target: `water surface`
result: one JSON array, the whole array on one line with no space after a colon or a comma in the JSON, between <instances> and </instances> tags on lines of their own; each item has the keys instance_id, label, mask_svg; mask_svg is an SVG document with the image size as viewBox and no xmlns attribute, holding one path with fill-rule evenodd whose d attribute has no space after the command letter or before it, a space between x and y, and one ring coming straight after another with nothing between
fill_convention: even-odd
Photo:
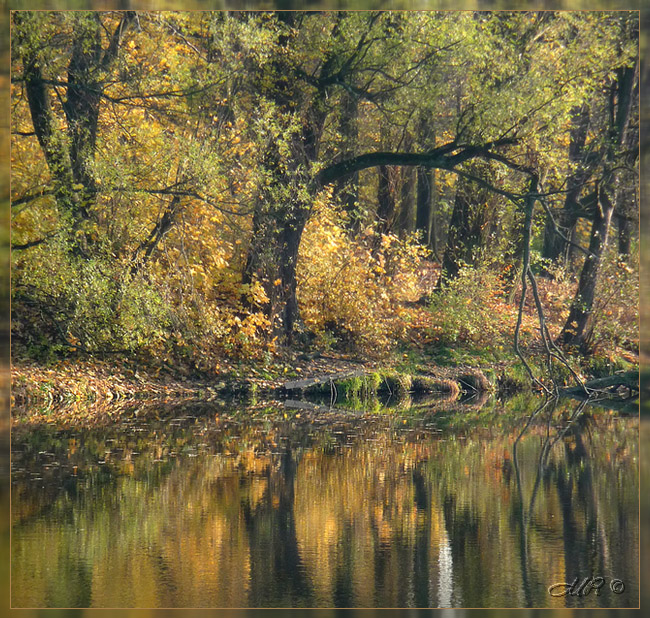
<instances>
[{"instance_id":1,"label":"water surface","mask_svg":"<svg viewBox=\"0 0 650 618\"><path fill-rule=\"evenodd\" d=\"M312 412L293 408L251 409L225 404L126 409L105 423L16 423L12 435L12 607L583 607L634 607L638 605L638 419L587 408L576 415L573 402L543 409L531 418L538 402L519 398L506 406L495 402L479 410L396 412L390 415ZM591 576L605 578L598 594L551 597L549 586ZM625 590L612 593L611 579L622 580Z\"/></svg>"}]
</instances>

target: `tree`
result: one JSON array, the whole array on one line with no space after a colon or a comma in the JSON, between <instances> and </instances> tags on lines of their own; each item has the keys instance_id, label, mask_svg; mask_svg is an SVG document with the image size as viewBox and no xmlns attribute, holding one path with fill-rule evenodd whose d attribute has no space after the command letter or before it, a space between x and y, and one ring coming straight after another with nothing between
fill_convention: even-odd
<instances>
[{"instance_id":1,"label":"tree","mask_svg":"<svg viewBox=\"0 0 650 618\"><path fill-rule=\"evenodd\" d=\"M96 195L96 185L93 168L102 95L115 64L120 47L129 28L137 18L134 12L126 11L119 19L110 32L110 19L104 24L100 13L72 13L69 18L72 41L65 84L49 80L45 70L55 62L55 48L41 44L42 29L50 30L53 25L47 13L14 12L14 21L17 51L22 61L22 79L29 105L33 127L53 180L53 193L61 210L70 214L73 230L90 217L90 206ZM52 90L63 110L67 129L64 135L60 130L55 116ZM82 248L76 243L77 251Z\"/></svg>"},{"instance_id":2,"label":"tree","mask_svg":"<svg viewBox=\"0 0 650 618\"><path fill-rule=\"evenodd\" d=\"M446 248L443 256L441 274L437 287L439 288L450 280L456 278L463 266L476 263L477 253L485 244L486 229L493 210L495 194L485 188L477 188L473 182L461 178L457 184L453 210L450 223ZM474 163L471 169L472 175L483 179L487 182L491 182L489 166Z\"/></svg>"},{"instance_id":3,"label":"tree","mask_svg":"<svg viewBox=\"0 0 650 618\"><path fill-rule=\"evenodd\" d=\"M249 171L242 170L241 157L248 145L241 139L241 127L232 126L225 103L230 94L236 95L236 84L226 84L219 63L210 56L210 39L205 38L206 55L182 32L201 32L201 16L159 13L15 13L12 123L14 183L12 187L14 315L32 325L27 343L50 339L58 345L94 352L157 345L163 332L174 325L179 341L200 329L203 339L209 333L223 333L222 321L230 320L235 309L220 306L201 288L223 275L224 247L230 239L227 231L210 234L210 228L232 224L225 217L243 217L228 204L232 191L249 183ZM204 302L214 307L206 312Z\"/></svg>"},{"instance_id":4,"label":"tree","mask_svg":"<svg viewBox=\"0 0 650 618\"><path fill-rule=\"evenodd\" d=\"M638 131L633 110L639 97L634 95L638 90L638 60L634 59L632 64L618 68L607 89L608 99L607 111L608 123L607 137L603 145L603 162L601 174L595 189L595 207L593 211L591 233L588 252L580 276L577 291L566 322L561 334L561 341L566 344L585 346L590 341L589 323L595 297L599 268L609 237L611 219L616 209L616 205L624 199L626 192L621 181L623 173L635 164L638 154ZM631 29L638 34L638 24L629 21L622 26Z\"/></svg>"},{"instance_id":5,"label":"tree","mask_svg":"<svg viewBox=\"0 0 650 618\"><path fill-rule=\"evenodd\" d=\"M575 226L582 210L578 200L585 184L593 172L598 160L586 147L586 141L590 123L590 111L587 104L583 104L579 109L574 110L570 132L570 140L568 158L571 168L568 173L566 195L562 209L552 217L547 216L544 239L543 257L558 262L570 263L573 253L569 238L573 235ZM563 234L557 234L556 225L562 230Z\"/></svg>"},{"instance_id":6,"label":"tree","mask_svg":"<svg viewBox=\"0 0 650 618\"><path fill-rule=\"evenodd\" d=\"M374 13L362 16L337 14L333 23L328 24L329 40L325 52L317 58L300 56L303 32L314 33L307 24L313 16L279 14L277 21L269 20L261 26L266 33L270 27L276 47L274 60L258 69L261 75L255 104L260 108L262 99L273 104L277 129L273 139L266 139L265 168L270 189L262 188L254 216L253 239L247 261L245 281L252 281L254 273L264 282L270 299L270 314L288 338L299 315L296 298L295 267L302 231L309 216L310 202L320 188L369 168L379 168L379 218L391 220L394 198L389 192L388 166L437 168L451 170L476 157L490 158L499 148L517 142L510 134L493 139L466 140L460 131L443 145L423 153L396 150L368 152L343 160L329 162L320 160L319 142L328 116L332 110L331 100L345 92L371 102L383 113L396 103L392 98L394 92L407 93L416 85L416 78L429 77L434 56L445 54L444 47L428 43L410 54L401 40L387 35L410 33L414 36L446 38L461 29L452 19L448 31L442 18L421 15L411 23L403 17L389 13ZM281 166L280 147L289 158ZM255 17L249 21L254 30L259 27ZM313 65L309 73L305 68L309 61ZM298 186L306 188L306 193L299 193ZM318 40L311 46L318 49ZM400 100L397 111L403 110Z\"/></svg>"}]
</instances>

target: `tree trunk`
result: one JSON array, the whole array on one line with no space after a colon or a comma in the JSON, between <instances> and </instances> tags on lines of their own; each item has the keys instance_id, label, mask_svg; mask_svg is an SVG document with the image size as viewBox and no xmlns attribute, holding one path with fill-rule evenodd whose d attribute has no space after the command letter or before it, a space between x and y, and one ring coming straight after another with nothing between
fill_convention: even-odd
<instances>
[{"instance_id":1,"label":"tree trunk","mask_svg":"<svg viewBox=\"0 0 650 618\"><path fill-rule=\"evenodd\" d=\"M354 156L358 141L358 99L346 90L341 97L341 114L339 122L339 127L342 139L341 148L341 159L346 159ZM350 228L353 233L358 233L362 222L361 213L358 212L359 182L359 173L358 171L339 179L335 186L335 193L339 198L344 209L348 213Z\"/></svg>"},{"instance_id":2,"label":"tree trunk","mask_svg":"<svg viewBox=\"0 0 650 618\"><path fill-rule=\"evenodd\" d=\"M384 234L389 233L392 229L394 224L396 203L395 196L395 175L392 167L382 165L378 169L377 209L376 216L379 223L379 231Z\"/></svg>"},{"instance_id":3,"label":"tree trunk","mask_svg":"<svg viewBox=\"0 0 650 618\"><path fill-rule=\"evenodd\" d=\"M127 11L123 15L106 48L101 47L104 29L98 13L80 14L74 30L71 54L68 66L68 79L63 106L67 123L67 139L57 125L49 91L43 71L47 64L41 51L28 44L24 45L23 59L25 88L34 129L49 169L55 183L54 195L61 209L72 217L73 229L90 216L88 205L95 199L96 187L92 169L95 155L97 128L105 76L104 72L114 64L124 33L135 18L135 12ZM37 25L31 13L15 12L14 17L17 41L22 41L26 32Z\"/></svg>"},{"instance_id":4,"label":"tree trunk","mask_svg":"<svg viewBox=\"0 0 650 618\"><path fill-rule=\"evenodd\" d=\"M590 319L594 302L599 266L606 248L613 209L613 203L603 194L599 201L601 208L593 219L589 249L590 254L586 256L580 277L577 292L571 307L569 316L559 338L563 343L571 345L583 345L589 338Z\"/></svg>"},{"instance_id":5,"label":"tree trunk","mask_svg":"<svg viewBox=\"0 0 650 618\"><path fill-rule=\"evenodd\" d=\"M425 168L417 168L417 192L416 215L416 230L421 233L423 244L428 246L431 239L431 210L432 193L433 171Z\"/></svg>"},{"instance_id":6,"label":"tree trunk","mask_svg":"<svg viewBox=\"0 0 650 618\"><path fill-rule=\"evenodd\" d=\"M590 114L588 106L584 105L580 109L575 109L572 119L573 123L570 132L569 159L571 167L567 182L567 191L563 207L554 214L555 222L562 232L565 238L561 237L556 231L551 220L547 215L542 253L543 257L566 265L570 263L572 255L570 246L565 239L572 235L578 220L580 209L578 199L586 182L591 174L588 163L589 159L585 146L590 120Z\"/></svg>"},{"instance_id":7,"label":"tree trunk","mask_svg":"<svg viewBox=\"0 0 650 618\"><path fill-rule=\"evenodd\" d=\"M436 191L435 184L436 172L435 168L418 167L416 174L416 205L415 230L421 234L423 244L432 250L437 260L437 229L435 217ZM426 114L421 114L419 119L418 136L418 141L421 148L428 149L435 147L436 139L435 133L430 126L430 117Z\"/></svg>"},{"instance_id":8,"label":"tree trunk","mask_svg":"<svg viewBox=\"0 0 650 618\"><path fill-rule=\"evenodd\" d=\"M618 253L621 258L625 259L629 258L631 247L631 240L633 227L630 219L626 217L622 217L618 219Z\"/></svg>"},{"instance_id":9,"label":"tree trunk","mask_svg":"<svg viewBox=\"0 0 650 618\"><path fill-rule=\"evenodd\" d=\"M87 218L87 212L74 188L74 180L69 150L64 138L56 124L56 120L53 112L50 94L44 78L40 59L36 52L29 50L23 57L24 68L23 73L25 88L34 130L54 182L54 195L58 205L62 211L68 213L77 221L83 218ZM18 27L17 41L21 41L21 29L29 27L26 17L17 12L15 22Z\"/></svg>"},{"instance_id":10,"label":"tree trunk","mask_svg":"<svg viewBox=\"0 0 650 618\"><path fill-rule=\"evenodd\" d=\"M319 141L327 114L325 103L328 91L320 91L316 97L300 106L300 91L296 89L296 82L289 78L291 71L280 56L273 60L273 79L268 84L263 76L259 86L260 93L273 101L278 111L278 121L282 127L281 136L269 135L262 164L270 182L261 189L254 212L252 236L242 280L245 285L258 278L270 299L265 309L275 335L288 344L292 342L295 324L300 320L297 296L296 268L302 234L311 210L312 193L315 189L310 172L311 165L317 158ZM296 32L292 29L297 14L287 11L279 11L276 16L290 29L278 33L279 47L285 47ZM279 140L283 140L290 153L288 158L281 150ZM298 120L303 128L297 132L292 126Z\"/></svg>"},{"instance_id":11,"label":"tree trunk","mask_svg":"<svg viewBox=\"0 0 650 618\"><path fill-rule=\"evenodd\" d=\"M469 225L469 212L471 207L467 195L461 191L457 191L454 203L454 207L450 223L447 241L442 263L442 270L437 287L441 287L444 284L456 278L459 274L462 263L469 255L471 251L466 243L472 240Z\"/></svg>"},{"instance_id":12,"label":"tree trunk","mask_svg":"<svg viewBox=\"0 0 650 618\"><path fill-rule=\"evenodd\" d=\"M252 236L242 280L244 284L250 284L256 279L260 281L269 299L265 311L271 323L273 334L291 344L295 324L300 319L296 293L297 289L296 269L301 238L310 212L310 204L304 202L298 194L298 187L281 174L277 182L280 187L294 189L280 201L272 191L262 195L254 213Z\"/></svg>"},{"instance_id":13,"label":"tree trunk","mask_svg":"<svg viewBox=\"0 0 650 618\"><path fill-rule=\"evenodd\" d=\"M570 244L559 235L557 233L550 217L547 214L545 223L542 256L555 262L566 266L570 264L572 255ZM565 201L565 206L553 213L553 219L566 239L573 239L578 217L575 209L567 208Z\"/></svg>"},{"instance_id":14,"label":"tree trunk","mask_svg":"<svg viewBox=\"0 0 650 618\"><path fill-rule=\"evenodd\" d=\"M638 152L638 133L632 123L632 111L638 97L632 96L638 87L638 61L634 66L618 69L616 78L611 85L609 100L609 142L606 154L606 164L602 175L607 182L606 186L598 186L596 190L596 208L594 214L589 250L591 254L586 257L581 274L576 295L573 301L567 321L560 335L560 339L564 344L578 345L587 349L591 333L589 328L594 299L599 266L606 247L612 215L615 209L615 202L623 197L618 180L620 172L617 168L617 160L621 155L631 163ZM607 193L608 188L614 195L614 204Z\"/></svg>"},{"instance_id":15,"label":"tree trunk","mask_svg":"<svg viewBox=\"0 0 650 618\"><path fill-rule=\"evenodd\" d=\"M484 233L488 216L488 206L489 192L466 179L460 178L458 182L452 215L450 222L446 246L442 262L442 269L437 288L457 277L463 264L474 264L476 250L484 245ZM485 175L490 170L481 164L474 166Z\"/></svg>"},{"instance_id":16,"label":"tree trunk","mask_svg":"<svg viewBox=\"0 0 650 618\"><path fill-rule=\"evenodd\" d=\"M617 222L618 234L618 253L621 258L625 260L629 258L631 250L631 243L634 232L638 227L638 211L634 194L634 190L626 189L621 189L621 196L617 200L615 218Z\"/></svg>"},{"instance_id":17,"label":"tree trunk","mask_svg":"<svg viewBox=\"0 0 650 618\"><path fill-rule=\"evenodd\" d=\"M85 191L84 200L95 194L95 182L92 166L94 157L102 88L98 80L98 69L101 59L102 28L98 17L95 13L93 18L88 21L89 27L85 33L75 38L68 70L67 98L64 107L68 123L68 136L70 147L70 156L75 183L84 185Z\"/></svg>"},{"instance_id":18,"label":"tree trunk","mask_svg":"<svg viewBox=\"0 0 650 618\"><path fill-rule=\"evenodd\" d=\"M399 228L400 236L403 237L414 231L415 227L415 205L414 194L416 174L414 168L402 168L401 173L401 192L399 220Z\"/></svg>"}]
</instances>

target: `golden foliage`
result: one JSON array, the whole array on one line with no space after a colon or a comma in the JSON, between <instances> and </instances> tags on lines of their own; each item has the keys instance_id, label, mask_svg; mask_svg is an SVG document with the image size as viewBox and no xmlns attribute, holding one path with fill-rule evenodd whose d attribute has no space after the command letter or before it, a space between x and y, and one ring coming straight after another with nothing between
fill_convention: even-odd
<instances>
[{"instance_id":1,"label":"golden foliage","mask_svg":"<svg viewBox=\"0 0 650 618\"><path fill-rule=\"evenodd\" d=\"M396 236L378 234L373 227L367 228L358 238L352 239L346 227L346 216L323 193L316 202L313 214L305 230L298 267L298 293L301 311L306 327L316 333L323 345L331 344L335 339L366 351L382 352L391 348L406 329L405 313L400 303L417 297L418 267L426 251L411 238L401 240Z\"/></svg>"}]
</instances>

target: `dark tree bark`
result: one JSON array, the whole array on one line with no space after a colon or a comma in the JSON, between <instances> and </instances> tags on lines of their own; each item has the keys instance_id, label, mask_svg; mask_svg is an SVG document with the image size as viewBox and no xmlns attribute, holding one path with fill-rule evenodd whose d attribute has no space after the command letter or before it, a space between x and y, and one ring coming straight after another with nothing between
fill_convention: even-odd
<instances>
[{"instance_id":1,"label":"dark tree bark","mask_svg":"<svg viewBox=\"0 0 650 618\"><path fill-rule=\"evenodd\" d=\"M62 211L70 213L75 219L86 218L88 213L82 205L80 198L75 190L69 151L66 145L63 135L57 129L53 112L50 94L44 78L41 63L37 52L28 48L23 58L23 77L33 126L40 146L51 174L54 181L54 196ZM18 28L17 41L21 42L22 30L30 27L28 17L19 12L15 12L14 22Z\"/></svg>"},{"instance_id":2,"label":"dark tree bark","mask_svg":"<svg viewBox=\"0 0 650 618\"><path fill-rule=\"evenodd\" d=\"M388 233L392 230L395 218L396 205L395 192L395 172L393 168L386 166L379 166L378 171L377 208L376 217L379 223L379 231L384 234Z\"/></svg>"},{"instance_id":3,"label":"dark tree bark","mask_svg":"<svg viewBox=\"0 0 650 618\"><path fill-rule=\"evenodd\" d=\"M475 242L470 224L471 203L469 198L463 190L457 190L450 222L446 247L443 257L441 275L437 284L438 288L457 277L460 271L462 263L470 261L472 246Z\"/></svg>"},{"instance_id":4,"label":"dark tree bark","mask_svg":"<svg viewBox=\"0 0 650 618\"><path fill-rule=\"evenodd\" d=\"M75 183L84 185L88 193L95 193L95 181L92 170L92 162L94 157L102 88L100 70L102 51L102 28L99 16L95 13L89 22L89 29L74 39L68 71L67 96L64 107L68 125L68 133L72 170Z\"/></svg>"},{"instance_id":5,"label":"dark tree bark","mask_svg":"<svg viewBox=\"0 0 650 618\"><path fill-rule=\"evenodd\" d=\"M272 323L273 332L291 342L295 325L299 318L297 298L296 269L301 238L309 215L311 204L300 192L300 183L308 183L308 179L298 180L301 171L298 166L289 171L281 165L279 157L268 156L264 167L273 179L272 185L261 193L254 214L252 236L242 280L244 284L251 284L256 278L262 284L269 300L266 312ZM296 157L302 149L301 144L296 143ZM277 193L276 188L282 188L281 198Z\"/></svg>"},{"instance_id":6,"label":"dark tree bark","mask_svg":"<svg viewBox=\"0 0 650 618\"><path fill-rule=\"evenodd\" d=\"M599 267L608 239L610 223L614 208L612 202L601 189L599 202L600 208L593 221L589 249L590 254L586 256L579 280L578 289L570 310L569 316L561 334L562 343L575 345L582 344L587 338L587 331L594 301Z\"/></svg>"},{"instance_id":7,"label":"dark tree bark","mask_svg":"<svg viewBox=\"0 0 650 618\"><path fill-rule=\"evenodd\" d=\"M439 260L437 248L436 209L437 197L435 183L437 170L418 166L416 173L415 222L415 231L420 233L423 244L432 250L437 260ZM418 142L423 150L435 146L435 133L430 125L430 118L425 114L420 114L418 130Z\"/></svg>"},{"instance_id":8,"label":"dark tree bark","mask_svg":"<svg viewBox=\"0 0 650 618\"><path fill-rule=\"evenodd\" d=\"M415 226L417 231L421 232L423 243L429 246L431 238L431 209L432 195L433 171L423 168L417 168L417 189L416 212L416 221Z\"/></svg>"},{"instance_id":9,"label":"dark tree bark","mask_svg":"<svg viewBox=\"0 0 650 618\"><path fill-rule=\"evenodd\" d=\"M631 187L620 187L620 194L617 198L616 210L614 216L617 223L618 235L618 253L621 258L625 260L629 258L631 250L631 242L636 230L639 228L639 216L638 207L635 195L635 190L633 186Z\"/></svg>"},{"instance_id":10,"label":"dark tree bark","mask_svg":"<svg viewBox=\"0 0 650 618\"><path fill-rule=\"evenodd\" d=\"M630 218L626 217L620 217L618 220L618 253L623 259L627 259L629 257L631 249L631 240L634 227Z\"/></svg>"},{"instance_id":11,"label":"dark tree bark","mask_svg":"<svg viewBox=\"0 0 650 618\"><path fill-rule=\"evenodd\" d=\"M403 237L414 231L415 227L415 196L416 170L412 168L402 168L401 179L400 205L398 225L400 234Z\"/></svg>"},{"instance_id":12,"label":"dark tree bark","mask_svg":"<svg viewBox=\"0 0 650 618\"><path fill-rule=\"evenodd\" d=\"M508 160L497 152L499 148L516 144L518 140L514 138L503 138L478 145L466 145L453 141L424 153L418 153L395 151L389 152L385 151L365 153L344 161L334 163L323 168L317 175L315 181L318 186L325 186L348 174L366 169L381 166L407 166L422 167L433 169L454 170L463 163L477 158L498 161L512 169L524 172L528 170Z\"/></svg>"},{"instance_id":13,"label":"dark tree bark","mask_svg":"<svg viewBox=\"0 0 650 618\"><path fill-rule=\"evenodd\" d=\"M476 250L484 245L485 238L485 231L488 220L489 201L490 195L487 189L477 187L475 183L463 178L458 181L452 215L450 221L446 247L443 257L441 275L437 284L437 288L457 277L463 264L474 264ZM475 165L475 175L482 177L489 176L489 169L484 165Z\"/></svg>"},{"instance_id":14,"label":"dark tree bark","mask_svg":"<svg viewBox=\"0 0 650 618\"><path fill-rule=\"evenodd\" d=\"M358 98L351 93L345 91L341 96L341 113L339 123L339 127L342 138L341 151L341 161L354 156L359 134L358 125ZM361 213L358 212L359 172L355 172L347 176L340 178L335 185L335 193L340 199L344 209L348 214L351 231L356 234L359 230L362 222Z\"/></svg>"}]
</instances>

